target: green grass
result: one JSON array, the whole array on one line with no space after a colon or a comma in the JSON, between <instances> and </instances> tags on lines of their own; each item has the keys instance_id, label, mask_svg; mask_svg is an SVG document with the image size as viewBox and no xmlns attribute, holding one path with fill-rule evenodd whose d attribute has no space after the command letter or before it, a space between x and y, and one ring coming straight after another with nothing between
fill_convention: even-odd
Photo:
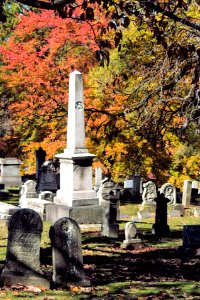
<instances>
[{"instance_id":1,"label":"green grass","mask_svg":"<svg viewBox=\"0 0 200 300\"><path fill-rule=\"evenodd\" d=\"M120 237L116 240L101 237L99 233L91 232L82 233L82 245L85 269L87 275L92 281L92 286L88 288L80 287L72 287L62 290L56 290L42 291L39 293L29 292L19 289L0 289L0 299L14 299L23 300L27 299L46 300L81 300L85 299L98 300L102 299L107 300L133 299L138 297L139 300L146 299L150 296L161 299L195 299L200 298L200 268L198 259L189 260L182 267L180 258L177 252L177 248L182 245L182 231L183 225L194 224L199 224L199 218L193 217L193 207L187 210L185 217L175 218L168 218L168 222L170 229L170 236L159 240L155 239L151 234L151 229L154 222L153 218L144 220L136 223L139 233L147 237L143 249L124 250L120 248L121 243L124 239L123 234L124 228L127 221L131 221L133 216L137 214L138 208L138 204L129 204L121 205L120 210L123 217L120 221ZM41 243L41 251L43 257L41 261L41 268L44 272L48 272L52 273L50 244L49 233L50 224L44 221ZM2 269L6 256L7 234L8 236L7 226L5 221L0 221L0 266Z\"/></svg>"}]
</instances>

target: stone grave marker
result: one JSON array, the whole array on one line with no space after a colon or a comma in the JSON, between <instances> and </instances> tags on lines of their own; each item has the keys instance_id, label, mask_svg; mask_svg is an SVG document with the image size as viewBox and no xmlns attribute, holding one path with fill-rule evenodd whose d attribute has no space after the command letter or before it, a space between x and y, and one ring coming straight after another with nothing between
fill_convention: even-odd
<instances>
[{"instance_id":1,"label":"stone grave marker","mask_svg":"<svg viewBox=\"0 0 200 300\"><path fill-rule=\"evenodd\" d=\"M143 185L144 189L142 195L142 200L143 200L142 204L143 206L146 205L151 205L155 204L155 201L154 201L157 196L157 192L155 183L151 181L147 181L149 182L143 183Z\"/></svg>"},{"instance_id":2,"label":"stone grave marker","mask_svg":"<svg viewBox=\"0 0 200 300\"><path fill-rule=\"evenodd\" d=\"M184 225L183 228L183 247L188 248L200 248L200 225Z\"/></svg>"},{"instance_id":3,"label":"stone grave marker","mask_svg":"<svg viewBox=\"0 0 200 300\"><path fill-rule=\"evenodd\" d=\"M102 236L110 237L111 238L118 238L119 236L119 226L117 222L117 210L118 204L117 204L119 200L119 195L114 195L114 191L110 191L108 195L104 195L104 200L106 200L108 204L105 207L105 213L103 222L102 227Z\"/></svg>"},{"instance_id":4,"label":"stone grave marker","mask_svg":"<svg viewBox=\"0 0 200 300\"><path fill-rule=\"evenodd\" d=\"M170 200L166 198L165 198L164 194L159 194L155 200L156 204L156 209L155 222L152 227L152 233L156 235L156 236L163 237L168 235L169 233L169 227L167 223L167 205Z\"/></svg>"},{"instance_id":5,"label":"stone grave marker","mask_svg":"<svg viewBox=\"0 0 200 300\"><path fill-rule=\"evenodd\" d=\"M59 169L59 164L55 162L53 161L55 160L48 160L44 162L40 169L39 175L37 183L37 191L40 192L45 191L49 191L56 192L57 190L57 172Z\"/></svg>"},{"instance_id":6,"label":"stone grave marker","mask_svg":"<svg viewBox=\"0 0 200 300\"><path fill-rule=\"evenodd\" d=\"M170 212L169 210L168 216L171 217L180 217L184 216L184 206L181 204L176 204Z\"/></svg>"},{"instance_id":7,"label":"stone grave marker","mask_svg":"<svg viewBox=\"0 0 200 300\"><path fill-rule=\"evenodd\" d=\"M191 202L191 198L192 186L192 181L190 180L184 180L183 190L182 197L182 205L185 207L189 206Z\"/></svg>"},{"instance_id":8,"label":"stone grave marker","mask_svg":"<svg viewBox=\"0 0 200 300\"><path fill-rule=\"evenodd\" d=\"M27 206L27 202L29 198L37 198L38 196L36 192L36 185L37 185L36 181L32 180L27 180L21 187L20 193L19 206L22 208L26 208Z\"/></svg>"},{"instance_id":9,"label":"stone grave marker","mask_svg":"<svg viewBox=\"0 0 200 300\"><path fill-rule=\"evenodd\" d=\"M125 226L125 239L120 247L124 249L133 248L140 246L141 246L141 239L138 239L137 236L137 228L134 222L127 222Z\"/></svg>"},{"instance_id":10,"label":"stone grave marker","mask_svg":"<svg viewBox=\"0 0 200 300\"><path fill-rule=\"evenodd\" d=\"M168 205L175 205L176 203L176 190L175 186L169 183L166 183L162 185L160 189L160 193L163 194L164 194L165 198L169 199Z\"/></svg>"},{"instance_id":11,"label":"stone grave marker","mask_svg":"<svg viewBox=\"0 0 200 300\"><path fill-rule=\"evenodd\" d=\"M27 285L40 286L49 289L49 282L41 271L40 268L40 245L42 229L42 221L39 215L34 211L30 209L19 209L11 218L8 225L8 240L6 258L5 266L3 270L1 275L4 285L9 286L19 284L27 286Z\"/></svg>"},{"instance_id":12,"label":"stone grave marker","mask_svg":"<svg viewBox=\"0 0 200 300\"><path fill-rule=\"evenodd\" d=\"M142 219L147 219L152 218L153 214L148 210L142 210L137 212L137 217L139 221L144 220Z\"/></svg>"},{"instance_id":13,"label":"stone grave marker","mask_svg":"<svg viewBox=\"0 0 200 300\"><path fill-rule=\"evenodd\" d=\"M14 157L7 157L5 158L0 158L0 183L4 184L5 186L5 188L11 186L21 186L21 184L20 167L21 161L18 159Z\"/></svg>"},{"instance_id":14,"label":"stone grave marker","mask_svg":"<svg viewBox=\"0 0 200 300\"><path fill-rule=\"evenodd\" d=\"M191 197L191 203L194 204L199 204L200 200L200 196L198 192L199 192L199 182L194 180L193 182L192 180L192 184Z\"/></svg>"},{"instance_id":15,"label":"stone grave marker","mask_svg":"<svg viewBox=\"0 0 200 300\"><path fill-rule=\"evenodd\" d=\"M81 242L81 234L80 229L78 225L75 221L70 218L64 217L57 220L50 230L50 237L53 251L52 255L53 263L53 281L56 286L61 286L63 287L71 284L75 285L88 286L90 285L90 281L86 279L85 273L83 265L83 260Z\"/></svg>"},{"instance_id":16,"label":"stone grave marker","mask_svg":"<svg viewBox=\"0 0 200 300\"><path fill-rule=\"evenodd\" d=\"M36 162L36 179L38 182L40 171L40 169L44 162L45 162L46 152L47 151L43 150L40 146L35 152Z\"/></svg>"},{"instance_id":17,"label":"stone grave marker","mask_svg":"<svg viewBox=\"0 0 200 300\"><path fill-rule=\"evenodd\" d=\"M53 205L47 205L46 212L47 220L54 224L55 221L64 215L76 220L80 224L92 224L102 224L104 208L99 205L99 200L93 186L93 177L92 164L96 155L90 153L86 147L85 119L84 110L83 78L83 76L79 71L75 70L69 75L69 94L68 109L67 132L67 143L63 153L58 154L55 156L60 162L60 187L57 191L53 201ZM80 216L79 221L76 217L77 213Z\"/></svg>"}]
</instances>

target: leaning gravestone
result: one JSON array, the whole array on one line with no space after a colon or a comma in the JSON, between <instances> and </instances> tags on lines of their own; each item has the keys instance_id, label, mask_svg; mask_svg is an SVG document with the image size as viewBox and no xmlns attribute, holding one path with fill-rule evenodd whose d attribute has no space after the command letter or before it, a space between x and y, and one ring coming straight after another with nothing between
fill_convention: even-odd
<instances>
[{"instance_id":1,"label":"leaning gravestone","mask_svg":"<svg viewBox=\"0 0 200 300\"><path fill-rule=\"evenodd\" d=\"M81 234L80 229L78 225L75 221L70 218L64 217L57 220L55 224L51 227L50 232L50 236L53 252L52 258L53 260L53 280L56 285L63 287L70 284L77 285L86 286L90 285L90 281L87 280L85 274L83 264L83 260L81 242Z\"/></svg>"},{"instance_id":2,"label":"leaning gravestone","mask_svg":"<svg viewBox=\"0 0 200 300\"><path fill-rule=\"evenodd\" d=\"M4 285L9 286L19 284L27 286L27 285L40 286L49 289L49 282L44 276L40 269L40 244L42 229L42 221L39 215L34 211L30 209L20 209L12 216L9 222L8 227L8 239L6 259L5 266L3 270L1 275Z\"/></svg>"}]
</instances>

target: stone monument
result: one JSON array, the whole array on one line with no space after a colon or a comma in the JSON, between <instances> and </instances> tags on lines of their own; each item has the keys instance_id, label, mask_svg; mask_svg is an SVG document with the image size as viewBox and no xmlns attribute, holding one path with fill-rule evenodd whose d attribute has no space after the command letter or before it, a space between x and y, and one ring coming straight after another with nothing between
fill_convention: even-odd
<instances>
[{"instance_id":1,"label":"stone monument","mask_svg":"<svg viewBox=\"0 0 200 300\"><path fill-rule=\"evenodd\" d=\"M89 153L85 145L85 132L84 111L83 88L83 84L82 73L75 71L70 74L69 83L69 94L68 115L67 138L67 146L64 150L64 152L55 156L60 159L60 189L58 190L54 199L54 205L48 207L46 212L48 220L53 223L58 219L65 216L75 219L78 223L87 224L98 224L102 223L103 215L103 208L99 206L99 202L96 193L93 188L92 181L92 163L95 155Z\"/></svg>"},{"instance_id":2,"label":"stone monument","mask_svg":"<svg viewBox=\"0 0 200 300\"><path fill-rule=\"evenodd\" d=\"M5 158L0 158L0 183L2 183L6 186L4 187L15 186L21 186L22 182L21 183L20 171L20 167L21 161L18 159L14 157L7 157Z\"/></svg>"},{"instance_id":3,"label":"stone monument","mask_svg":"<svg viewBox=\"0 0 200 300\"><path fill-rule=\"evenodd\" d=\"M80 229L77 223L73 220L69 218L64 217L56 221L56 223L51 227L50 232L50 236L52 247L53 253L52 257L53 261L53 282L58 286L63 287L70 284L77 285L86 286L90 285L90 281L86 279L85 273L83 265L83 260L81 242L81 234Z\"/></svg>"},{"instance_id":4,"label":"stone monument","mask_svg":"<svg viewBox=\"0 0 200 300\"><path fill-rule=\"evenodd\" d=\"M18 284L25 285L43 286L45 288L49 288L49 282L41 271L40 268L40 244L42 229L42 221L39 215L34 211L30 209L21 209L14 213L9 222L8 227L8 239L6 259L5 266L2 272L2 280L4 284L9 286Z\"/></svg>"}]
</instances>

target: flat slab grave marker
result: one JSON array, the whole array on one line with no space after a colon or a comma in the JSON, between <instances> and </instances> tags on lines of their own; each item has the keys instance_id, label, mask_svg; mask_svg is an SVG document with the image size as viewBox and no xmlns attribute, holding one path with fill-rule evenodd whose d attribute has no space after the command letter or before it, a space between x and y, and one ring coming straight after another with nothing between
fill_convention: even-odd
<instances>
[{"instance_id":1,"label":"flat slab grave marker","mask_svg":"<svg viewBox=\"0 0 200 300\"><path fill-rule=\"evenodd\" d=\"M19 284L27 286L28 285L38 286L43 287L48 290L49 286L49 282L41 271L40 268L40 247L41 235L43 227L42 225L42 221L38 213L33 210L29 209L19 209L11 218L8 225L8 242L7 247L6 260L4 268L1 275L4 285L9 286Z\"/></svg>"},{"instance_id":2,"label":"flat slab grave marker","mask_svg":"<svg viewBox=\"0 0 200 300\"><path fill-rule=\"evenodd\" d=\"M76 221L72 220L71 218L63 217L56 221L54 225L50 228L50 237L52 246L53 272L53 281L56 286L64 287L72 284L73 285L90 286L90 281L86 279L85 273L83 265L83 261L81 241L81 234L80 229Z\"/></svg>"}]
</instances>

